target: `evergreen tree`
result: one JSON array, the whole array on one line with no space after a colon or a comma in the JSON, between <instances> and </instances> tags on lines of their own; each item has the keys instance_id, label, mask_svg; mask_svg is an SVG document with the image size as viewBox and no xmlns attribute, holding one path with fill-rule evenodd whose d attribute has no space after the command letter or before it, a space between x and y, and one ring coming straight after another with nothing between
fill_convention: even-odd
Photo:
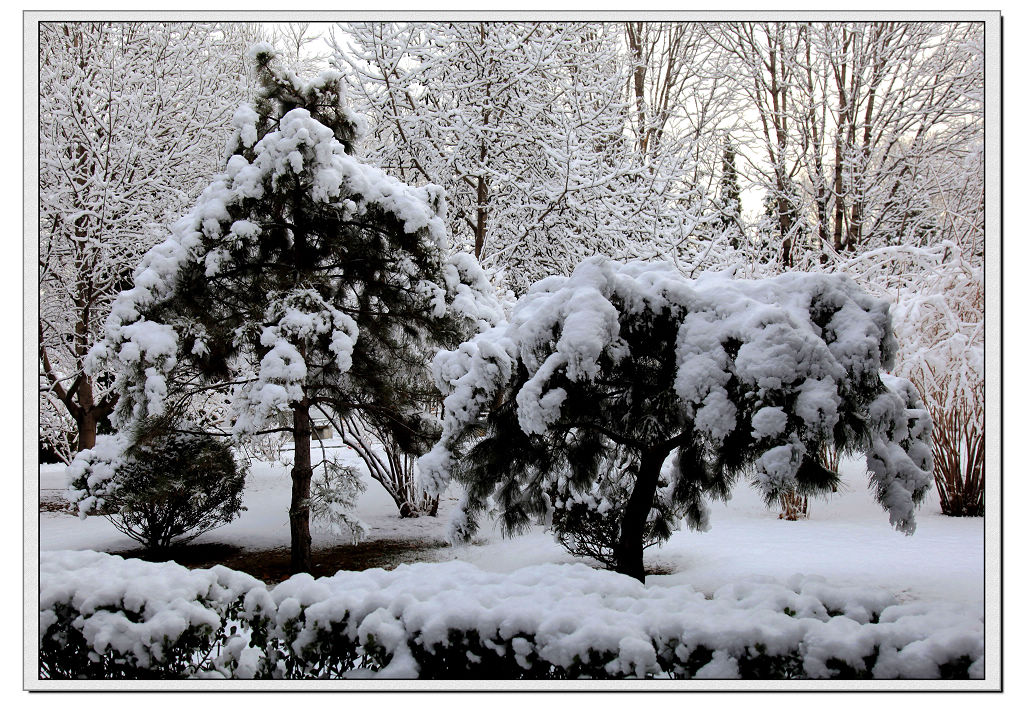
<instances>
[{"instance_id":1,"label":"evergreen tree","mask_svg":"<svg viewBox=\"0 0 1024 712\"><path fill-rule=\"evenodd\" d=\"M391 435L406 452L420 453L435 439L436 428L420 406L430 357L437 345L455 345L480 325L502 318L485 276L471 255L449 253L442 190L436 186L410 187L355 159L351 149L361 133L361 121L344 104L341 74L327 71L308 83L278 65L273 48L264 44L253 48L263 87L254 108L243 104L233 117L238 135L224 174L216 177L191 212L174 226L171 237L146 255L136 273L134 287L118 296L103 340L89 356L94 367L105 362L118 365L117 386L122 395L116 417L119 424L163 412L166 391L201 378L208 387L232 384L233 432L239 437L278 431L290 432L295 444L290 510L293 571L310 571L311 411L360 415Z\"/></svg>"},{"instance_id":2,"label":"evergreen tree","mask_svg":"<svg viewBox=\"0 0 1024 712\"><path fill-rule=\"evenodd\" d=\"M723 147L721 189L722 213L722 231L731 229L730 241L733 249L740 249L741 245L740 239L743 233L741 222L742 209L735 150L727 137Z\"/></svg>"},{"instance_id":3,"label":"evergreen tree","mask_svg":"<svg viewBox=\"0 0 1024 712\"><path fill-rule=\"evenodd\" d=\"M839 476L818 462L822 444L834 445L839 452L864 451L878 502L889 511L891 524L908 534L914 530L914 508L929 486L931 422L911 382L879 373L892 366L895 347L886 301L866 296L849 278L793 272L766 280L739 280L718 272L689 281L668 263L618 263L595 257L582 263L569 278L553 277L537 283L517 304L508 323L484 332L455 351L440 354L435 362L448 392L442 440L419 462L437 490L456 477L467 491L454 535L472 537L479 513L492 501L508 533L555 514L552 493L564 499L613 477L616 486L603 488L606 496L620 489L614 569L642 580L645 538L662 535L670 523L660 520L672 509L694 529L708 527L707 498L725 499L738 475L749 470L769 504L793 489L803 494L829 492Z\"/></svg>"},{"instance_id":4,"label":"evergreen tree","mask_svg":"<svg viewBox=\"0 0 1024 712\"><path fill-rule=\"evenodd\" d=\"M758 236L758 259L768 267L769 273L776 274L781 271L794 268L794 246L805 246L807 234L806 227L793 203L777 192L770 191L765 194L762 202L763 212L756 228ZM783 230L783 225L789 225L788 230Z\"/></svg>"}]
</instances>

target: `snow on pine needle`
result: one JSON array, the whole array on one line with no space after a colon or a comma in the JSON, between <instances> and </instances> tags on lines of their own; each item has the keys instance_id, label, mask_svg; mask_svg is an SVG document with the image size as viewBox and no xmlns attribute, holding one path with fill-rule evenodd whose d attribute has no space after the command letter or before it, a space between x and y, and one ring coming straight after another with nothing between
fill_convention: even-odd
<instances>
[{"instance_id":1,"label":"snow on pine needle","mask_svg":"<svg viewBox=\"0 0 1024 712\"><path fill-rule=\"evenodd\" d=\"M102 339L93 348L86 363L91 373L109 368L117 373L118 388L126 393L117 413L120 422L163 413L168 374L179 364L178 348L184 335L192 345L189 354L201 357L209 351L209 338L200 324L164 323L146 317L182 295L181 276L191 263L203 265L203 274L213 285L243 257L255 258L267 249L269 227L247 216L248 206L260 201L273 202L275 192L301 181L311 202L339 212L343 219L357 223L378 214L392 215L406 234L420 234L435 254L449 255L443 190L435 186L411 187L347 153L343 142L305 108L291 109L280 120L279 125L256 141L258 113L249 105L242 105L235 114L236 142L241 148L200 197L192 211L172 226L170 236L146 254L135 272L133 287L117 295ZM274 294L260 317L267 324L257 340L270 350L258 365L255 382L237 390L235 410L248 416L236 420L235 431L257 430L296 397L308 373L300 349L312 337L326 335L339 375L351 368L351 352L360 336L358 326L344 311L359 299L358 288L338 284L334 304L301 284ZM396 278L435 314L445 314L449 309L475 323L490 324L503 318L501 308L493 299L486 276L470 256L456 253L445 259L441 279L435 281L418 274L421 265L408 257L397 261ZM310 92L338 85L337 73L327 72L303 87ZM234 338L242 341L248 336L239 329ZM329 268L320 277L332 280Z\"/></svg>"},{"instance_id":2,"label":"snow on pine needle","mask_svg":"<svg viewBox=\"0 0 1024 712\"><path fill-rule=\"evenodd\" d=\"M570 277L553 277L540 281L517 303L507 324L485 331L456 350L441 352L434 361L435 377L446 394L444 428L439 444L419 463L429 482L440 491L453 477L468 485L462 513L455 523L457 538L473 533L476 516L491 496L511 531L522 525L525 512L543 519L549 508L541 482L555 477L561 487L585 491L599 474L601 457L593 457L594 470L578 465L587 451L574 445L588 428L599 438L587 447L599 451L644 451L669 446L677 454L662 472L691 527L706 528L706 498L726 498L737 471L750 471L768 500L786 490L823 488L833 477L814 464L821 443L835 443L843 452L865 451L876 497L899 531L914 532L914 509L930 486L929 417L911 383L881 373L892 368L896 349L886 301L865 294L849 277L791 272L771 279L742 280L725 273L708 273L690 281L669 263L620 263L597 257L583 262ZM464 442L481 420L489 430L484 445ZM486 461L492 451L504 457L503 476ZM502 436L520 450L493 448Z\"/></svg>"}]
</instances>

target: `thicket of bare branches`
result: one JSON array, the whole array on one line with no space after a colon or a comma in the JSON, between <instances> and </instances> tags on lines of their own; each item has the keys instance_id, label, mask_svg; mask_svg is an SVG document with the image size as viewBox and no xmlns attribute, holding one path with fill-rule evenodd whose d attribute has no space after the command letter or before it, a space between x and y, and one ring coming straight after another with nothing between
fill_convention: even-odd
<instances>
[{"instance_id":1,"label":"thicket of bare branches","mask_svg":"<svg viewBox=\"0 0 1024 712\"><path fill-rule=\"evenodd\" d=\"M38 322L41 438L53 455L68 462L75 451L93 446L97 431L117 403L108 378L87 376L82 361L98 335L115 294L124 286L145 250L162 239L167 224L179 215L223 157L234 105L245 96L248 77L241 66L248 34L238 27L204 23L97 23L46 23L40 27L40 223L39 246L40 311Z\"/></svg>"},{"instance_id":2,"label":"thicket of bare branches","mask_svg":"<svg viewBox=\"0 0 1024 712\"><path fill-rule=\"evenodd\" d=\"M984 433L985 429L984 306L984 268L973 254L974 242L963 245L948 241L931 247L896 246L869 251L844 263L842 268L876 292L894 301L893 318L900 349L897 364L898 373L910 379L921 393L933 419L933 454L936 485L943 513L958 516L981 516L984 512Z\"/></svg>"}]
</instances>

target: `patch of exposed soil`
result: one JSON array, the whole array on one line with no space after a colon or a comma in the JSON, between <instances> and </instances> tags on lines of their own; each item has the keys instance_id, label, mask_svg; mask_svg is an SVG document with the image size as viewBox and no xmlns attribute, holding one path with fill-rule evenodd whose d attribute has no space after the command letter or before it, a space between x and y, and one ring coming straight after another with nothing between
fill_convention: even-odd
<instances>
[{"instance_id":1,"label":"patch of exposed soil","mask_svg":"<svg viewBox=\"0 0 1024 712\"><path fill-rule=\"evenodd\" d=\"M39 501L39 512L46 512L64 514L73 517L79 517L78 512L71 509L68 502L64 497L64 490L41 490ZM86 516L103 516L94 512L90 512Z\"/></svg>"},{"instance_id":2,"label":"patch of exposed soil","mask_svg":"<svg viewBox=\"0 0 1024 712\"><path fill-rule=\"evenodd\" d=\"M220 564L232 569L245 572L272 586L290 577L290 552L286 546L267 550L252 550L221 543L203 543L176 546L160 555L150 555L139 548L111 553L127 558L139 558L149 561L173 561L188 568L208 568ZM313 550L313 577L330 576L340 570L363 570L373 568L391 569L400 564L436 560L432 552L447 546L442 540L416 539L377 539L351 545L340 545Z\"/></svg>"},{"instance_id":3,"label":"patch of exposed soil","mask_svg":"<svg viewBox=\"0 0 1024 712\"><path fill-rule=\"evenodd\" d=\"M662 562L653 562L645 565L645 576L658 575L668 575L676 573L676 568L669 564Z\"/></svg>"},{"instance_id":4,"label":"patch of exposed soil","mask_svg":"<svg viewBox=\"0 0 1024 712\"><path fill-rule=\"evenodd\" d=\"M79 514L76 510L72 509L68 502L64 496L64 490L40 490L39 501L39 511L43 512L63 514L72 517L78 518ZM94 512L90 512L86 516L102 516Z\"/></svg>"}]
</instances>

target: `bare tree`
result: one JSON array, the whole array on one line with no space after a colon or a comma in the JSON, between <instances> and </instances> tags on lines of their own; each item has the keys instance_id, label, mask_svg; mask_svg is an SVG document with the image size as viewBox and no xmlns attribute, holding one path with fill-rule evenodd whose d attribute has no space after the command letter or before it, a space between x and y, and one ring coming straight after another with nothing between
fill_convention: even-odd
<instances>
[{"instance_id":1,"label":"bare tree","mask_svg":"<svg viewBox=\"0 0 1024 712\"><path fill-rule=\"evenodd\" d=\"M350 69L352 101L368 115L376 159L406 180L441 184L449 193L453 234L518 292L540 277L567 272L583 258L593 253L626 254L676 235L678 216L688 212L683 174L687 159L664 153L654 162L636 154L629 132L625 90L631 66L620 54L618 27L577 23L482 23L357 24L347 27L347 46L341 33L335 39L336 62Z\"/></svg>"},{"instance_id":2,"label":"bare tree","mask_svg":"<svg viewBox=\"0 0 1024 712\"><path fill-rule=\"evenodd\" d=\"M274 26L272 34L273 45L281 52L281 60L294 71L300 74L312 74L324 68L328 55L322 43L323 39L323 34L315 29L310 22L290 22ZM320 51L316 51L319 43L321 44Z\"/></svg>"},{"instance_id":3,"label":"bare tree","mask_svg":"<svg viewBox=\"0 0 1024 712\"><path fill-rule=\"evenodd\" d=\"M680 264L695 255L686 252L703 251L705 243L714 240L725 224L732 228L730 244L735 248L746 241L742 221L724 216L737 210L738 202L733 200L736 156L730 137L736 125L735 88L728 61L698 23L658 22L625 22L622 32L630 63L630 74L627 88L630 127L638 155L651 166L659 166L668 161L687 168L678 174L682 190L689 194L690 212L700 217L688 226L671 257Z\"/></svg>"},{"instance_id":4,"label":"bare tree","mask_svg":"<svg viewBox=\"0 0 1024 712\"><path fill-rule=\"evenodd\" d=\"M199 179L221 159L229 132L230 112L247 82L240 70L242 43L238 28L208 24L148 23L44 23L40 29L40 254L39 374L41 397L41 440L66 462L76 450L93 447L99 423L112 411L116 400L107 377L86 375L82 361L106 318L112 298L124 284L140 255L159 238L154 224L181 209L199 190Z\"/></svg>"},{"instance_id":5,"label":"bare tree","mask_svg":"<svg viewBox=\"0 0 1024 712\"><path fill-rule=\"evenodd\" d=\"M751 179L765 191L781 249L780 262L784 268L792 267L794 242L805 225L801 220L802 206L795 183L799 165L794 137L796 127L793 118L794 94L799 81L796 58L798 35L794 26L788 23L748 23L703 26L704 32L729 59L738 101L738 110L746 129L748 150L757 157L749 162Z\"/></svg>"}]
</instances>

